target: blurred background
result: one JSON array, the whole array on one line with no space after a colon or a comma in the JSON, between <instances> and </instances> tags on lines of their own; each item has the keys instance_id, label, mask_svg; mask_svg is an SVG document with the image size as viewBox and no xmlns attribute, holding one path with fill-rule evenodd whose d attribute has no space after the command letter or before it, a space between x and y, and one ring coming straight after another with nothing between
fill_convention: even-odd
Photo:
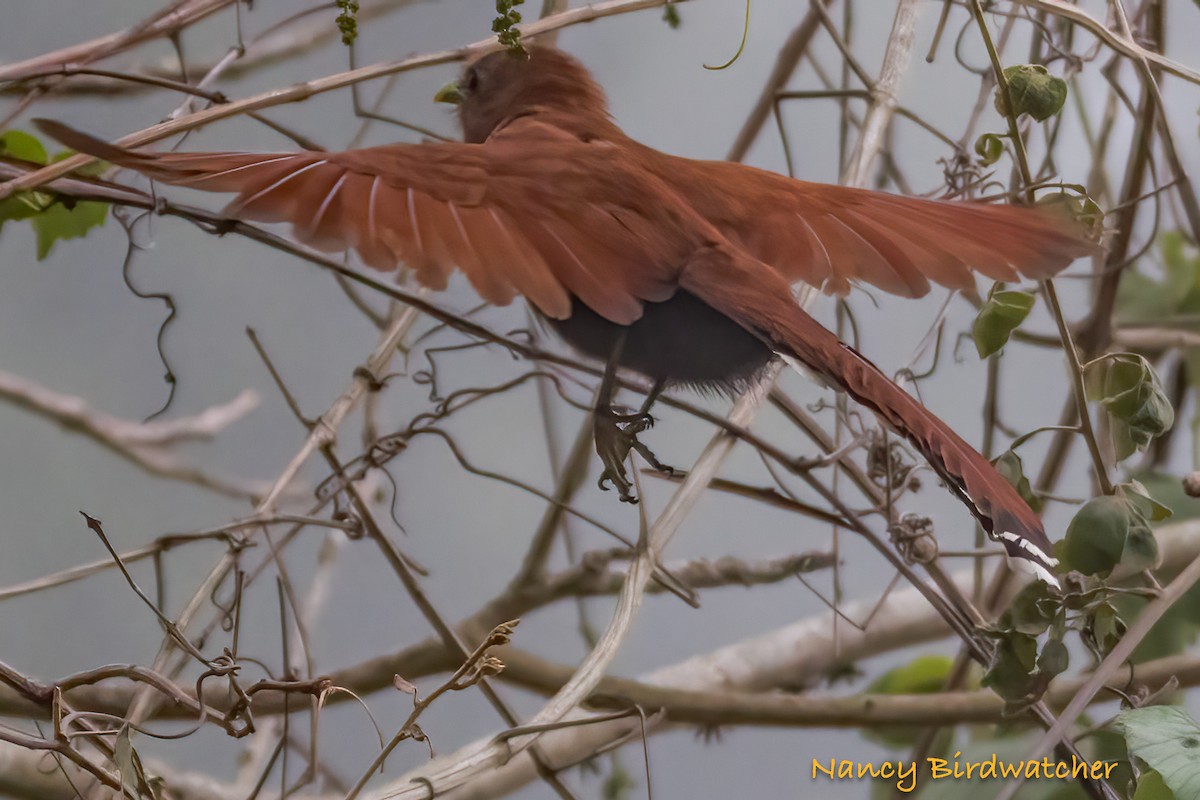
<instances>
[{"instance_id":1,"label":"blurred background","mask_svg":"<svg viewBox=\"0 0 1200 800\"><path fill-rule=\"evenodd\" d=\"M182 444L169 457L251 493L276 479L308 434L290 411L245 332L252 327L305 415L316 417L344 390L377 342L378 331L325 270L238 236L214 237L179 219L150 216L135 224L132 240L114 219L38 259L35 232L19 220L0 228L0 371L82 399L95 410L136 423L164 406L170 391L156 341L167 312L161 300L137 296L121 275L142 294L169 294L177 310L161 341L177 385L166 419L192 416L252 390L259 404L209 441ZM739 47L746 10L742 3L698 0L674 6L681 25L666 24L661 6L565 28L557 43L590 68L607 91L614 119L632 136L655 148L694 158L725 158L808 3L755 0L743 50L727 69L705 69L728 61ZM135 464L9 397L0 410L0 587L107 557L78 511L98 517L116 550L129 551L168 533L212 529L253 512L251 501L148 474ZM399 548L429 570L420 585L446 620L465 618L502 590L517 570L547 505L537 495L463 470L442 439L424 435L390 464ZM812 782L811 760L904 756L855 730L746 726L707 730L689 726L654 735L649 745L654 797L800 796L865 797L867 782ZM13 669L46 681L104 664L152 664L164 635L155 618L112 569L83 580L6 599L0 607L0 654ZM282 556L302 594L319 578L324 595L308 632L313 675L342 669L426 639L432 632L374 545L311 527ZM828 611L835 575L827 570L767 585L700 590L698 610L665 593L649 597L610 672L634 677ZM923 401L971 442L981 443L988 368L967 339L977 309L965 299L937 290L918 302L858 291L849 298L860 349L887 372L930 369L931 352L912 361L937 320L944 320L937 369L918 383ZM440 424L476 468L507 474L548 493L556 486L550 451L562 460L586 415L528 383L459 411ZM951 3L941 41L927 62L943 4L924 1L899 102L953 138L1007 130L987 91L977 120L971 120L988 60L966 7ZM730 494L710 491L670 545L668 559L770 559L833 547L831 526ZM269 59L254 58L254 38L313 6L306 0L260 0L238 12L249 65L229 68L211 88L236 99L347 70L348 52L332 33L336 11L327 7L278 29L298 45ZM364 2L356 58L360 65L461 46L487 36L495 11L480 0ZM6 5L0 14L0 64L11 64L106 33L126 30L162 7L161 0L46 0ZM786 173L785 141L798 177L834 183L857 134L836 98L783 101L744 157L753 166ZM31 116L56 118L110 140L166 118L183 98L163 89L51 92L18 109L25 94L9 85L0 113L18 112L5 128L32 132ZM1109 95L1100 60L1082 66L1061 117L1052 161L1059 180L1098 191L1097 175L1109 174L1109 208L1125 167L1135 116L1123 107L1115 114L1107 163L1093 163L1079 109L1101 114ZM1070 391L1062 350L1014 341L1004 354L998 396L1005 426L1017 433L1056 423ZM421 318L370 414L377 431L392 432L431 407L428 350L464 343L464 337ZM590 650L580 626L602 631L614 604L603 598L556 602L524 617L515 642L527 651L572 666ZM135 737L140 755L224 782L236 779L246 745L209 726L180 743ZM459 68L451 64L400 73L380 104L380 112L443 135L458 136L453 113L431 97ZM362 126L344 89L266 110L264 116L331 149L346 147ZM357 704L339 703L322 712L320 755L336 775L353 783L379 748L371 723ZM886 146L912 192L941 194L953 148L908 119L897 117ZM436 702L419 723L440 756L504 726L480 693L464 690ZM595 460L572 506L631 538L662 509L676 485L644 476L637 508L595 488ZM437 392L502 384L531 368L495 346L435 353ZM251 584L241 604L241 652L281 670L279 604L273 579ZM868 545L843 532L837 577L842 600L876 601L893 579L893 569ZM219 541L173 548L160 562L166 614L176 614L224 551ZM968 513L928 475L904 508L933 517L943 550L970 550L976 533ZM643 438L665 462L687 468L711 436L711 425L660 405L658 424ZM252 119L237 117L191 133L181 150L287 150L295 144ZM616 775L628 773L632 798L645 793L637 742L562 777L581 797L614 796ZM224 56L238 36L233 7L186 28L177 44L197 75ZM878 75L896 4L856 2L848 39L866 74ZM1163 89L1183 165L1200 165L1197 85L1166 76ZM863 689L871 678L920 654L955 654L959 644L948 637L840 667L837 691ZM434 299L501 333L531 327L524 304L483 309L465 280ZM814 63L838 86L845 61L828 33L819 29L787 89L825 89ZM1166 55L1194 66L1200 14L1192 3L1166 3ZM1194 468L1190 398L1175 411L1179 431L1158 470L1180 476ZM178 64L171 42L156 40L102 62L132 72ZM765 410L753 430L790 453L813 456L815 447L778 413ZM1059 284L1068 318L1081 320L1091 306L1091 265L1080 261ZM1074 446L1052 494L1078 500L1093 495L1086 449ZM761 487L773 482L758 455L743 444L724 463L720 475ZM388 689L366 699L388 736L408 712L410 697ZM300 513L329 468L318 456L307 462L284 507ZM338 450L345 461L362 451L363 411L358 407L342 428ZM570 526L575 553L616 546L604 532L574 520ZM834 395L790 373L780 383L798 403L832 402ZM391 779L429 758L425 744L406 742L388 760ZM1005 64L1028 61L1032 27L1022 18L1007 41ZM524 717L541 708L542 695L499 682L498 691ZM1156 230L1151 209L1139 214L1135 236L1144 243L1176 224L1167 200ZM420 133L379 122L367 126L364 142L421 141ZM1052 539L1058 539L1077 507L1051 501L1044 516ZM1040 435L1020 450L1029 474L1036 474L1052 438ZM1054 323L1040 301L1023 329L1055 337ZM219 209L220 197L167 189L170 198ZM392 486L375 475L380 520L388 520ZM154 567L144 561L131 568L142 587L156 586ZM729 400L676 393L721 415ZM836 326L834 301L819 297L812 313ZM1037 163L1048 144L1037 124L1028 137ZM378 100L386 79L359 86L365 104ZM1138 267L1158 276L1159 251L1152 245ZM554 796L536 780L518 791L519 798ZM1005 186L1012 166L1008 156L989 168ZM571 396L586 403L595 380L585 376ZM1095 40L1078 33L1074 51L1089 56ZM826 679L804 675L796 683L827 692ZM895 191L878 161L872 184ZM551 557L555 570L570 564L561 543ZM835 416L828 406L813 415L832 431ZM204 651L216 654L229 636L216 633ZM336 548L329 564L317 567L322 545ZM1103 21L1104 2L1078 4ZM534 329L539 346L567 351ZM969 569L969 559L947 559L949 570ZM839 26L846 22L839 2L828 12ZM814 499L797 481L784 480L800 497ZM375 309L386 312L384 298L363 294ZM998 13L988 18L995 33L1008 18ZM867 104L856 98L847 107L860 117ZM414 680L424 694L441 679ZM1143 190L1168 182L1160 173ZM1001 431L994 452L1012 439Z\"/></svg>"}]
</instances>

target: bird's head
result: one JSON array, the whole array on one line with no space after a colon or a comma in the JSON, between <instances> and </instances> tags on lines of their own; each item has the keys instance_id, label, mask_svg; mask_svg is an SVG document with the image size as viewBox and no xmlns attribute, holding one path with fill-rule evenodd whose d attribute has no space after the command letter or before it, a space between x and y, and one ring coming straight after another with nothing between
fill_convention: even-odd
<instances>
[{"instance_id":1,"label":"bird's head","mask_svg":"<svg viewBox=\"0 0 1200 800\"><path fill-rule=\"evenodd\" d=\"M467 63L459 80L445 86L436 95L435 100L457 104L466 142L482 143L501 122L516 115L543 110L573 114L582 118L608 121L607 103L602 90L584 67L576 60L555 48L535 45L526 47L525 54L504 50L485 54Z\"/></svg>"}]
</instances>

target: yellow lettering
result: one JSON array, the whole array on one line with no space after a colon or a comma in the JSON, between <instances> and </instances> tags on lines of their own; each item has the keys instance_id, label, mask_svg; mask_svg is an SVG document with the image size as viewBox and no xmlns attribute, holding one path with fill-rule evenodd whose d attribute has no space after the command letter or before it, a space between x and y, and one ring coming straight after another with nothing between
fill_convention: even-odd
<instances>
[{"instance_id":1,"label":"yellow lettering","mask_svg":"<svg viewBox=\"0 0 1200 800\"><path fill-rule=\"evenodd\" d=\"M828 770L826 770L822 764L815 758L812 761L812 780L817 778L818 771L826 774L830 779L834 778L835 761L831 758Z\"/></svg>"},{"instance_id":2,"label":"yellow lettering","mask_svg":"<svg viewBox=\"0 0 1200 800\"><path fill-rule=\"evenodd\" d=\"M1104 779L1108 781L1111 771L1118 767L1118 762L1108 762L1104 764Z\"/></svg>"},{"instance_id":3,"label":"yellow lettering","mask_svg":"<svg viewBox=\"0 0 1200 800\"><path fill-rule=\"evenodd\" d=\"M839 764L837 778L855 778L854 771L854 763L848 760L842 760Z\"/></svg>"},{"instance_id":4,"label":"yellow lettering","mask_svg":"<svg viewBox=\"0 0 1200 800\"><path fill-rule=\"evenodd\" d=\"M1019 762L999 762L1000 776L1004 778L1015 778L1020 777L1022 766Z\"/></svg>"},{"instance_id":5,"label":"yellow lettering","mask_svg":"<svg viewBox=\"0 0 1200 800\"><path fill-rule=\"evenodd\" d=\"M927 760L930 768L931 778L935 780L949 776L952 772L945 766L948 762L944 759L932 757L928 757Z\"/></svg>"},{"instance_id":6,"label":"yellow lettering","mask_svg":"<svg viewBox=\"0 0 1200 800\"><path fill-rule=\"evenodd\" d=\"M917 762L912 760L906 768L902 763L898 762L899 768L897 774L897 779L896 786L899 791L905 793L909 793L915 790L916 786L917 768ZM910 782L905 784L906 779Z\"/></svg>"}]
</instances>

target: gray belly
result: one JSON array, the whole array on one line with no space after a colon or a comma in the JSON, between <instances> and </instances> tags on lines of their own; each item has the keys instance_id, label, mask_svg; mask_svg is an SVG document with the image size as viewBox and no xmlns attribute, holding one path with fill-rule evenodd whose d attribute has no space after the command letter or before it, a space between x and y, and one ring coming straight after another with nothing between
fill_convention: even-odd
<instances>
[{"instance_id":1,"label":"gray belly","mask_svg":"<svg viewBox=\"0 0 1200 800\"><path fill-rule=\"evenodd\" d=\"M571 316L565 320L547 320L548 325L578 351L605 362L609 360L620 332L625 329L626 335L619 363L656 381L731 392L742 387L757 376L770 360L772 353L763 343L727 317L688 293L680 291L669 300L658 303L646 303L643 316L630 326L620 326L601 317L577 300L573 300Z\"/></svg>"}]
</instances>

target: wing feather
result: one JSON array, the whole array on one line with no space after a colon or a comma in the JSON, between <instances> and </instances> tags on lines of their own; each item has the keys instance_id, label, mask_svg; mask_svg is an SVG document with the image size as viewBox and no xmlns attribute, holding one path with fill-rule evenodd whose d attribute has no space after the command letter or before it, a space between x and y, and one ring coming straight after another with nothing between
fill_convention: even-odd
<instances>
[{"instance_id":1,"label":"wing feather","mask_svg":"<svg viewBox=\"0 0 1200 800\"><path fill-rule=\"evenodd\" d=\"M930 200L861 189L805 182L727 162L694 161L669 157L645 162L673 183L698 213L759 262L769 266L790 281L803 281L835 294L845 294L856 280L905 296L924 296L932 282L957 289L974 287L974 271L1000 281L1041 280L1055 275L1076 259L1101 251L1072 221L1042 210L995 204Z\"/></svg>"},{"instance_id":2,"label":"wing feather","mask_svg":"<svg viewBox=\"0 0 1200 800\"><path fill-rule=\"evenodd\" d=\"M125 150L55 123L46 123L46 130L74 148L139 171L157 180L207 191L236 193L226 212L239 219L291 223L297 239L323 252L354 249L368 267L388 271L406 262L422 285L443 290L457 267L484 299L502 306L520 293L549 318L569 317L572 295L609 320L626 324L640 317L643 301L665 299L675 290L670 261L682 264L682 248L654 247L654 219L633 223L616 196L629 182L612 173L603 181L575 183L589 191L566 190L559 181L566 170L585 175L597 165L581 163L577 150L589 155L598 152L552 126L534 124L494 143L393 145L339 153L150 153ZM545 140L531 147L530 138Z\"/></svg>"},{"instance_id":3,"label":"wing feather","mask_svg":"<svg viewBox=\"0 0 1200 800\"><path fill-rule=\"evenodd\" d=\"M923 296L933 282L961 290L973 287L975 270L996 281L1049 278L1077 258L1099 250L1065 221L1031 208L910 198L866 190L803 182L727 162L701 162L662 155L631 142L586 144L565 130L532 118L520 118L481 144L392 145L338 153L147 153L124 150L52 122L45 129L70 146L169 183L237 195L228 210L239 218L292 223L299 239L321 250L354 249L369 267L387 271L407 262L424 285L441 290L457 266L485 299L502 305L520 292L548 317L568 315L571 294L609 321L626 324L641 317L643 302L665 300L677 289L680 267L698 248L723 238L789 281L803 281L840 295L860 281L906 296Z\"/></svg>"}]
</instances>

